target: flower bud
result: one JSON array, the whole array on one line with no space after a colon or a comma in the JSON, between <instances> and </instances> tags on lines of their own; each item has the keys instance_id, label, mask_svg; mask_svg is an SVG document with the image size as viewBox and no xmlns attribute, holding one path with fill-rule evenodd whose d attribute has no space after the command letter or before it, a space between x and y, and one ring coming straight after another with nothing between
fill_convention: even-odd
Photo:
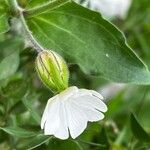
<instances>
[{"instance_id":1,"label":"flower bud","mask_svg":"<svg viewBox=\"0 0 150 150\"><path fill-rule=\"evenodd\" d=\"M67 65L63 58L55 52L51 51L45 51L47 50L40 52L37 57L36 62L36 69L40 78L46 86L52 90L54 92L59 92L65 90L68 86L68 84L69 74Z\"/></svg>"}]
</instances>

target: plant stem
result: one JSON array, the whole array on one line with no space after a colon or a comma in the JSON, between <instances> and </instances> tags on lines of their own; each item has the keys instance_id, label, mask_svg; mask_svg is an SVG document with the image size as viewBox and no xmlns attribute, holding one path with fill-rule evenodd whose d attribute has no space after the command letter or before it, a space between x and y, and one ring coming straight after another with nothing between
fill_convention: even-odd
<instances>
[{"instance_id":1,"label":"plant stem","mask_svg":"<svg viewBox=\"0 0 150 150\"><path fill-rule=\"evenodd\" d=\"M27 25L23 15L23 9L18 5L17 0L9 0L9 3L13 12L15 12L16 15L20 20L22 24L23 29L25 33L25 34L31 43L33 48L38 52L40 52L44 50L44 49L36 40L33 36Z\"/></svg>"},{"instance_id":2,"label":"plant stem","mask_svg":"<svg viewBox=\"0 0 150 150\"><path fill-rule=\"evenodd\" d=\"M61 6L62 5L63 5L68 2L72 0L52 0L54 1L50 1L40 6L38 6L34 8L26 10L23 12L25 16L33 16L33 15L42 13L46 11L48 10L46 9L51 10L49 9L54 9Z\"/></svg>"},{"instance_id":3,"label":"plant stem","mask_svg":"<svg viewBox=\"0 0 150 150\"><path fill-rule=\"evenodd\" d=\"M11 12L15 14L17 17L18 11L18 5L16 0L8 0L8 3L10 7Z\"/></svg>"},{"instance_id":4,"label":"plant stem","mask_svg":"<svg viewBox=\"0 0 150 150\"><path fill-rule=\"evenodd\" d=\"M25 21L24 17L22 13L20 13L20 19L24 28L24 30L26 34L27 37L31 43L33 47L33 48L37 50L37 52L40 52L44 50L44 48L36 41L28 27Z\"/></svg>"},{"instance_id":5,"label":"plant stem","mask_svg":"<svg viewBox=\"0 0 150 150\"><path fill-rule=\"evenodd\" d=\"M80 142L93 146L102 147L106 147L106 145L104 145L96 143L86 141L82 140L78 140L76 141Z\"/></svg>"}]
</instances>

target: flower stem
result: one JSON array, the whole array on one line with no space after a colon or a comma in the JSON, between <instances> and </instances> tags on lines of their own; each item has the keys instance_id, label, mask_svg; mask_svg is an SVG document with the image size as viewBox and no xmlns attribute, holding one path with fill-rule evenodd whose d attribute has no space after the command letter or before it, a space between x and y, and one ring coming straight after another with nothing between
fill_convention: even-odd
<instances>
[{"instance_id":1,"label":"flower stem","mask_svg":"<svg viewBox=\"0 0 150 150\"><path fill-rule=\"evenodd\" d=\"M36 41L28 27L24 18L23 14L21 12L20 15L20 19L24 28L25 32L27 37L31 43L34 49L36 49L37 52L40 52L44 50L44 48Z\"/></svg>"},{"instance_id":2,"label":"flower stem","mask_svg":"<svg viewBox=\"0 0 150 150\"><path fill-rule=\"evenodd\" d=\"M38 6L34 8L29 9L24 11L24 15L26 16L30 16L30 17L36 14L39 14L48 10L53 9L60 7L60 6L65 4L66 3L72 1L70 0L52 0L54 1L50 1L40 6Z\"/></svg>"},{"instance_id":3,"label":"flower stem","mask_svg":"<svg viewBox=\"0 0 150 150\"><path fill-rule=\"evenodd\" d=\"M8 2L11 12L17 16L18 12L18 5L16 0L9 0L6 2Z\"/></svg>"}]
</instances>

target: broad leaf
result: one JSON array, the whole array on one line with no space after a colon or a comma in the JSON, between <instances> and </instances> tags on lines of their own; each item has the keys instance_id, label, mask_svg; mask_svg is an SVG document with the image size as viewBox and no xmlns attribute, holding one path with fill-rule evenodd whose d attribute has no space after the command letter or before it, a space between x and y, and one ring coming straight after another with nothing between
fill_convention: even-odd
<instances>
[{"instance_id":1,"label":"broad leaf","mask_svg":"<svg viewBox=\"0 0 150 150\"><path fill-rule=\"evenodd\" d=\"M56 51L65 57L68 62L78 64L85 73L89 75L94 75L101 76L105 78L116 82L120 82L140 84L150 84L150 73L147 68L142 62L135 54L126 43L124 36L119 30L110 23L102 18L99 13L89 10L71 1L70 1L62 5L54 8L40 13L39 10L37 14L27 15L26 20L29 27L36 39L47 49Z\"/></svg>"},{"instance_id":2,"label":"broad leaf","mask_svg":"<svg viewBox=\"0 0 150 150\"><path fill-rule=\"evenodd\" d=\"M19 53L17 52L15 52L6 57L1 61L0 62L0 80L5 79L9 77L14 74L17 70L19 65Z\"/></svg>"},{"instance_id":3,"label":"broad leaf","mask_svg":"<svg viewBox=\"0 0 150 150\"><path fill-rule=\"evenodd\" d=\"M131 114L130 123L131 121L131 128L133 133L135 137L141 141L150 142L150 135L147 133L146 132L143 128L139 123L133 114Z\"/></svg>"},{"instance_id":4,"label":"broad leaf","mask_svg":"<svg viewBox=\"0 0 150 150\"><path fill-rule=\"evenodd\" d=\"M26 130L18 127L0 127L0 129L9 134L14 136L21 137L25 138L35 136L36 134L36 133L29 131Z\"/></svg>"}]
</instances>

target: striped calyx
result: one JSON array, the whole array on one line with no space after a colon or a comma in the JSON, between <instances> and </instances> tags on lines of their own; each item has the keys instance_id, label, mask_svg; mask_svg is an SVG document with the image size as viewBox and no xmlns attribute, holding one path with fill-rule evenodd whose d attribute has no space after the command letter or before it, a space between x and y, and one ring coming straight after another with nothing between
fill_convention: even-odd
<instances>
[{"instance_id":1,"label":"striped calyx","mask_svg":"<svg viewBox=\"0 0 150 150\"><path fill-rule=\"evenodd\" d=\"M36 69L40 78L46 86L52 90L52 91L57 93L62 91L66 89L68 86L68 84L69 74L67 65L64 59L59 55L55 52L49 50L49 51L46 50L39 53L36 59Z\"/></svg>"}]
</instances>

